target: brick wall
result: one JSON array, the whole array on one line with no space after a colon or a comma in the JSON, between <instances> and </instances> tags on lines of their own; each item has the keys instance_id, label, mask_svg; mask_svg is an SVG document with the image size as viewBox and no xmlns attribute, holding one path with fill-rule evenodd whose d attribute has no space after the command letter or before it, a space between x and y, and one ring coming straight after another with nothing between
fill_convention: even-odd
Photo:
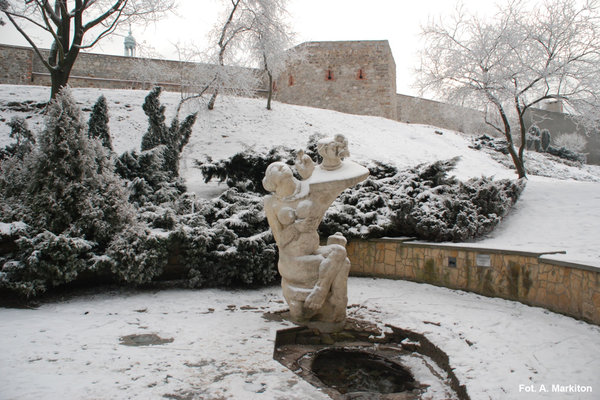
<instances>
[{"instance_id":1,"label":"brick wall","mask_svg":"<svg viewBox=\"0 0 600 400\"><path fill-rule=\"evenodd\" d=\"M412 242L400 239L381 239L365 241L353 241L348 244L348 256L352 263L351 274L359 276L375 276L398 279L402 279L469 291L492 297L498 297L548 309L600 325L600 268L577 264L554 261L544 257L542 253L533 253L416 242Z\"/></svg>"},{"instance_id":2,"label":"brick wall","mask_svg":"<svg viewBox=\"0 0 600 400\"><path fill-rule=\"evenodd\" d=\"M295 49L301 57L292 61L276 82L275 99L286 103L334 110L354 114L380 116L392 119L396 119L396 67L388 41L342 41L340 42L315 42L303 43Z\"/></svg>"}]
</instances>

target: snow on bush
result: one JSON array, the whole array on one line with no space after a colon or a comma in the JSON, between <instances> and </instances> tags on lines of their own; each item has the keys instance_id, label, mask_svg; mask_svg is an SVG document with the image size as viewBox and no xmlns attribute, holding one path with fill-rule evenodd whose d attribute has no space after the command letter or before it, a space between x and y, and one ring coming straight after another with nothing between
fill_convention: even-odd
<instances>
[{"instance_id":1,"label":"snow on bush","mask_svg":"<svg viewBox=\"0 0 600 400\"><path fill-rule=\"evenodd\" d=\"M164 159L166 150L166 146L159 146L149 150L139 153L132 151L126 152L117 157L115 169L118 175L125 180L129 191L129 201L139 206L142 206L147 203L154 203L158 204L166 202L174 201L180 197L186 190L185 185L182 179L173 177L169 172L164 169Z\"/></svg>"},{"instance_id":2,"label":"snow on bush","mask_svg":"<svg viewBox=\"0 0 600 400\"><path fill-rule=\"evenodd\" d=\"M320 229L325 236L339 231L351 238L368 238L386 236L408 236L430 241L465 241L480 237L492 231L517 200L524 187L524 181L495 180L483 177L461 182L447 174L455 167L458 158L426 164L403 171L394 171L393 167L380 165L370 166L371 176L364 182L342 193L325 215Z\"/></svg>"},{"instance_id":3,"label":"snow on bush","mask_svg":"<svg viewBox=\"0 0 600 400\"><path fill-rule=\"evenodd\" d=\"M64 284L73 281L82 272L90 269L91 250L95 247L95 243L86 240L80 237L74 237L67 234L56 235L48 231L44 231L32 237L23 236L16 241L18 251L14 259L4 260L2 271L0 275L0 286L30 297L44 292L48 288Z\"/></svg>"},{"instance_id":4,"label":"snow on bush","mask_svg":"<svg viewBox=\"0 0 600 400\"><path fill-rule=\"evenodd\" d=\"M560 141L556 140L557 147L551 145L551 135L548 129L541 130L535 125L531 126L526 135L526 149L542 153L547 153L569 161L577 162L582 164L586 163L586 155L578 152L579 151L561 144L564 142L572 144L570 145L581 147L581 142L569 135L562 135L567 138ZM576 134L570 134L578 137L580 136ZM583 147L585 147L585 142L584 140Z\"/></svg>"},{"instance_id":5,"label":"snow on bush","mask_svg":"<svg viewBox=\"0 0 600 400\"><path fill-rule=\"evenodd\" d=\"M272 162L283 161L292 167L294 163L290 157L295 154L295 151L284 146L273 147L268 153L262 153L249 149L239 153L234 154L231 158L222 160L214 161L210 158L206 158L204 161L196 160L195 166L200 169L206 183L213 179L217 179L221 182L225 182L230 187L237 187L244 191L250 191L258 193L267 194L266 190L262 187L262 181L266 169ZM321 157L317 152L317 141L325 136L316 134L309 137L306 153L308 155L317 162L321 162ZM297 174L296 178L301 178Z\"/></svg>"},{"instance_id":6,"label":"snow on bush","mask_svg":"<svg viewBox=\"0 0 600 400\"><path fill-rule=\"evenodd\" d=\"M277 278L277 250L266 220L262 205L262 196L249 192L243 192L236 188L231 188L215 199L199 203L198 212L182 217L177 236L184 264L189 270L189 284L194 287L213 286L262 285L274 282Z\"/></svg>"},{"instance_id":7,"label":"snow on bush","mask_svg":"<svg viewBox=\"0 0 600 400\"><path fill-rule=\"evenodd\" d=\"M157 86L147 95L142 108L148 117L149 123L149 127L147 133L143 136L141 146L142 151L150 150L158 146L165 146L164 155L164 169L175 177L179 176L179 161L180 155L184 147L188 143L192 132L192 128L196 120L197 114L195 113L187 116L181 124L176 115L173 119L169 128L165 123L165 106L160 104L159 98L162 88Z\"/></svg>"},{"instance_id":8,"label":"snow on bush","mask_svg":"<svg viewBox=\"0 0 600 400\"><path fill-rule=\"evenodd\" d=\"M507 155L509 154L507 141L505 139L495 138L486 135L481 136L472 138L473 145L469 146L471 148L476 150L480 150L483 148L487 148L501 153Z\"/></svg>"},{"instance_id":9,"label":"snow on bush","mask_svg":"<svg viewBox=\"0 0 600 400\"><path fill-rule=\"evenodd\" d=\"M576 152L582 152L585 148L587 144L587 139L583 135L575 133L571 133L567 134L564 134L555 139L555 144L559 147L563 147L571 151Z\"/></svg>"},{"instance_id":10,"label":"snow on bush","mask_svg":"<svg viewBox=\"0 0 600 400\"><path fill-rule=\"evenodd\" d=\"M72 282L83 272L111 277L127 285L145 284L171 274L168 269L175 266L177 278L185 278L182 283L190 287L253 286L268 284L277 280L277 249L263 211L264 190L261 183L266 168L271 162L283 160L293 165L293 150L278 147L265 154L249 150L225 160L197 162L207 181L216 177L231 187L214 200L199 200L187 193L176 168L180 152L187 142L195 116L190 116L180 125L176 119L168 129L164 123L164 108L158 101L159 89L154 89L146 99L144 108L149 118L149 128L142 141L142 151L115 155L102 145L107 110L99 106L97 118L87 126L81 121L81 113L66 90L49 107L45 127L34 146L24 124L15 125L23 140L22 151L10 153L0 161L0 222L3 228L1 239L15 243L12 250L3 254L0 260L0 287L31 297L50 288ZM322 236L341 231L348 237L412 236L431 241L468 240L490 232L515 202L524 185L520 182L498 181L482 178L461 182L448 175L458 160L453 159L419 166L401 172L391 165L375 162L368 164L371 175L366 181L344 192L326 214L320 228ZM318 136L312 136L306 153L315 159Z\"/></svg>"},{"instance_id":11,"label":"snow on bush","mask_svg":"<svg viewBox=\"0 0 600 400\"><path fill-rule=\"evenodd\" d=\"M461 182L448 175L458 162L456 158L422 165L403 171L398 171L394 166L372 162L368 167L372 175L364 182L343 192L328 210L319 229L324 237L340 231L349 238L372 238L384 236L409 236L432 241L463 241L477 238L491 232L517 200L524 186L524 181L494 180L484 177ZM249 150L235 155L230 159L211 164L211 168L223 172L217 176L225 176L230 186L257 187L264 174L264 169L258 173L258 166L266 168L271 160L278 161L291 154L287 149L275 149L264 155ZM210 179L211 173L204 176Z\"/></svg>"},{"instance_id":12,"label":"snow on bush","mask_svg":"<svg viewBox=\"0 0 600 400\"><path fill-rule=\"evenodd\" d=\"M112 160L109 154L98 140L89 138L86 125L81 121L81 111L76 105L68 89L64 89L48 107L45 128L38 137L37 146L21 158L16 154L2 162L2 178L0 182L0 217L3 222L23 221L31 228L17 239L18 250L10 260L5 260L2 269L3 279L0 285L27 295L37 294L47 288L70 282L81 272L93 267L95 258L103 253L115 237L127 227L135 223L135 210L128 200L128 195L121 179L115 174Z\"/></svg>"},{"instance_id":13,"label":"snow on bush","mask_svg":"<svg viewBox=\"0 0 600 400\"><path fill-rule=\"evenodd\" d=\"M206 183L213 179L217 179L221 182L225 182L230 187L238 187L244 190L260 193L267 193L262 186L262 180L267 166L273 162L284 160L288 158L292 150L284 147L275 147L265 154L256 152L250 149L240 153L235 154L231 158L214 162L210 157L203 161L195 160L196 167L200 169Z\"/></svg>"},{"instance_id":14,"label":"snow on bush","mask_svg":"<svg viewBox=\"0 0 600 400\"><path fill-rule=\"evenodd\" d=\"M112 151L113 149L108 123L109 122L108 109L105 96L102 94L94 105L88 122L88 134L90 138L99 139L106 148Z\"/></svg>"},{"instance_id":15,"label":"snow on bush","mask_svg":"<svg viewBox=\"0 0 600 400\"><path fill-rule=\"evenodd\" d=\"M102 261L108 264L112 273L121 281L137 285L147 283L160 276L163 272L168 260L169 239L155 234L140 225L135 225L128 228L112 241L106 252L106 258Z\"/></svg>"},{"instance_id":16,"label":"snow on bush","mask_svg":"<svg viewBox=\"0 0 600 400\"><path fill-rule=\"evenodd\" d=\"M2 164L3 179L0 183L3 193L1 201L6 204L8 208L15 204L22 205L17 212L11 216L13 220L21 220L40 231L47 230L57 235L64 234L81 237L103 247L107 245L115 234L119 232L133 220L134 211L127 201L127 194L120 179L115 173L110 157L98 141L88 138L85 125L81 121L81 111L76 105L68 90L64 90L48 107L45 129L39 135L37 148L25 156L21 163L14 159Z\"/></svg>"},{"instance_id":17,"label":"snow on bush","mask_svg":"<svg viewBox=\"0 0 600 400\"><path fill-rule=\"evenodd\" d=\"M33 134L29 129L26 121L23 117L14 116L8 124L11 129L9 136L17 141L10 145L6 146L6 148L0 151L0 160L14 156L22 160L26 154L30 153L35 143L35 139Z\"/></svg>"},{"instance_id":18,"label":"snow on bush","mask_svg":"<svg viewBox=\"0 0 600 400\"><path fill-rule=\"evenodd\" d=\"M40 294L48 289L74 281L82 271L111 276L114 280L130 285L144 284L157 279L164 274L170 257L175 249L188 275L187 285L192 287L267 284L277 279L275 246L262 211L262 198L232 189L217 199L197 201L185 193L185 186L174 169L181 151L188 139L195 116L188 117L181 125L175 120L168 129L164 124L164 108L158 102L159 89L154 89L146 99L145 108L151 124L143 140L141 153L128 152L117 157L106 148L111 143L105 126L107 111L100 100L97 104L97 115L92 117L88 126L81 122L81 112L67 91L62 92L49 107L45 130L40 134L37 147L24 147L24 152L11 152L2 160L0 180L0 205L2 228L1 241L9 243L12 250L1 257L0 287L29 297ZM19 132L26 133L24 124L18 123Z\"/></svg>"},{"instance_id":19,"label":"snow on bush","mask_svg":"<svg viewBox=\"0 0 600 400\"><path fill-rule=\"evenodd\" d=\"M550 154L566 160L572 161L583 164L586 163L587 159L586 155L581 153L576 152L568 149L564 147L560 147L548 146L547 152Z\"/></svg>"}]
</instances>

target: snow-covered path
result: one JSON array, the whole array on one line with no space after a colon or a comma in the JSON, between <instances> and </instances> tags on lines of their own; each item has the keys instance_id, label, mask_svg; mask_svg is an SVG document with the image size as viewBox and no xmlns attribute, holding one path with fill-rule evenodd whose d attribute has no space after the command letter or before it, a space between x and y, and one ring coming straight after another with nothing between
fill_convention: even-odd
<instances>
[{"instance_id":1,"label":"snow-covered path","mask_svg":"<svg viewBox=\"0 0 600 400\"><path fill-rule=\"evenodd\" d=\"M0 309L0 319L5 322L0 326L0 399L148 399L152 398L223 399L323 399L327 397L272 359L275 332L289 324L264 320L262 313L284 309L279 287L254 291L174 290L150 292L118 292L82 297L43 306L33 310ZM472 399L597 399L600 392L600 327L518 303L415 283L365 278L351 278L349 282L349 298L350 316L383 324L390 324L422 333L447 353L458 377L466 387ZM173 342L152 346L131 347L120 344L119 338L127 335L154 333ZM571 385L592 386L592 394L552 393L552 385ZM539 393L526 393L524 386L535 388ZM541 384L548 392L540 393Z\"/></svg>"}]
</instances>

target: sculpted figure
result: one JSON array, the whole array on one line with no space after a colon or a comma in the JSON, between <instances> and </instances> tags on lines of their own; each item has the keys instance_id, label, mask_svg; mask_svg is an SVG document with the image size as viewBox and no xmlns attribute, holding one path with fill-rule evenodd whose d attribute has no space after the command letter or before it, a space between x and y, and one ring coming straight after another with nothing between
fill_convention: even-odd
<instances>
[{"instance_id":1,"label":"sculpted figure","mask_svg":"<svg viewBox=\"0 0 600 400\"><path fill-rule=\"evenodd\" d=\"M349 157L348 143L345 137L340 134L336 134L333 139L327 138L319 140L317 144L317 152L323 157L323 161L321 167L326 170L335 170L341 167L343 159Z\"/></svg>"},{"instance_id":2,"label":"sculpted figure","mask_svg":"<svg viewBox=\"0 0 600 400\"><path fill-rule=\"evenodd\" d=\"M319 151L325 159L321 165L315 166L311 158L302 151L298 151L295 165L303 180L296 179L290 166L282 162L275 162L268 166L262 185L272 194L266 197L264 201L267 218L279 249L278 269L282 277L283 294L290 308L290 317L294 322L316 326L322 330L334 330L342 326L345 320L347 300L347 279L351 263L346 256L346 239L339 233L329 237L326 245L321 246L317 229L328 207L342 191L366 178L369 170L359 165L348 161L342 162L341 157L349 157L347 142L342 134L337 137L319 143Z\"/></svg>"}]
</instances>

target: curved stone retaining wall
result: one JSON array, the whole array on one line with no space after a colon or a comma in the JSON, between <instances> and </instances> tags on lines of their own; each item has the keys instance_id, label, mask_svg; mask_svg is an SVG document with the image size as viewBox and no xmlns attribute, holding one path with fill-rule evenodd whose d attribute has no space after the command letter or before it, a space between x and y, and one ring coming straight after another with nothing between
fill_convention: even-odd
<instances>
[{"instance_id":1,"label":"curved stone retaining wall","mask_svg":"<svg viewBox=\"0 0 600 400\"><path fill-rule=\"evenodd\" d=\"M552 260L543 257L545 253L523 252L473 247L451 244L436 244L413 241L406 238L352 241L347 245L348 255L352 263L351 274L355 276L373 276L414 281L474 292L487 296L515 300L528 305L543 307L550 310L600 325L600 268Z\"/></svg>"}]
</instances>

